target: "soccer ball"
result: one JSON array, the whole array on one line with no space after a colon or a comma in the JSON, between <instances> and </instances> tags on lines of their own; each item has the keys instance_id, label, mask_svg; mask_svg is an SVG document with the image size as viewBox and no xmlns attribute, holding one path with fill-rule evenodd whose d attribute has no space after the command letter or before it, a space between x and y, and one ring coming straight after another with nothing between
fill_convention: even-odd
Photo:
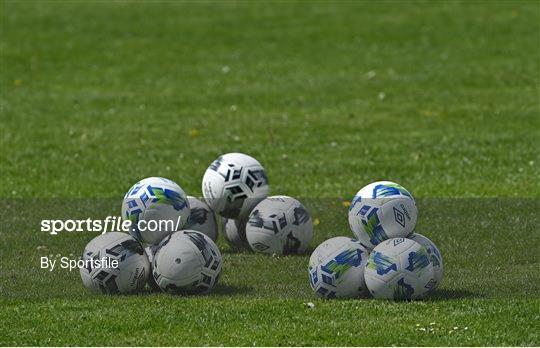
<instances>
[{"instance_id":1,"label":"soccer ball","mask_svg":"<svg viewBox=\"0 0 540 348\"><path fill-rule=\"evenodd\" d=\"M435 282L431 290L435 290L441 282L443 277L443 261L442 256L436 245L430 240L426 237L416 232L409 238L425 247L430 257L433 264L434 272L434 278Z\"/></svg>"},{"instance_id":2,"label":"soccer ball","mask_svg":"<svg viewBox=\"0 0 540 348\"><path fill-rule=\"evenodd\" d=\"M217 283L221 271L222 263L222 258L217 246L210 238L200 232L189 230L175 232L168 236L159 244L159 248L153 260L153 276L156 282L161 289L166 292L176 294L187 294L202 293L210 291Z\"/></svg>"},{"instance_id":3,"label":"soccer ball","mask_svg":"<svg viewBox=\"0 0 540 348\"><path fill-rule=\"evenodd\" d=\"M356 240L346 237L335 237L325 241L314 250L310 258L308 271L309 273L311 287L316 294L324 298L348 298L365 296L369 293L365 284L364 277L364 271L367 261L369 252Z\"/></svg>"},{"instance_id":4,"label":"soccer ball","mask_svg":"<svg viewBox=\"0 0 540 348\"><path fill-rule=\"evenodd\" d=\"M246 239L253 250L258 252L283 254L300 253L304 252L307 248L313 236L313 229L311 217L306 209L300 202L293 198L285 196L272 196L262 201L254 208L249 217L246 227Z\"/></svg>"},{"instance_id":5,"label":"soccer ball","mask_svg":"<svg viewBox=\"0 0 540 348\"><path fill-rule=\"evenodd\" d=\"M147 257L141 244L131 236L125 233L117 232L110 232L98 236L91 240L86 246L82 256L84 262L84 266L80 268L80 273L84 286L95 291L110 294L129 293L137 291L143 288L150 272L150 265ZM112 260L116 260L118 264L117 268L110 264ZM100 262L105 267L98 267L97 262ZM94 268L90 261L95 261Z\"/></svg>"},{"instance_id":6,"label":"soccer ball","mask_svg":"<svg viewBox=\"0 0 540 348\"><path fill-rule=\"evenodd\" d=\"M366 284L373 297L378 298L400 300L406 300L419 299L425 296L435 284L433 265L429 255L425 247L418 243L408 238L393 238L377 245L370 254L364 274Z\"/></svg>"},{"instance_id":7,"label":"soccer ball","mask_svg":"<svg viewBox=\"0 0 540 348\"><path fill-rule=\"evenodd\" d=\"M412 233L416 224L418 211L414 200L411 194L403 187L395 183L387 181L381 181L369 184L363 188L356 194L351 203L348 216L351 230L362 244L369 249L373 249L377 245L383 241L391 238L406 237Z\"/></svg>"},{"instance_id":8,"label":"soccer ball","mask_svg":"<svg viewBox=\"0 0 540 348\"><path fill-rule=\"evenodd\" d=\"M158 286L153 277L151 274L153 273L153 260L156 253L159 248L158 245L150 245L145 248L145 252L148 258L148 259L150 266L150 275L148 278L148 283L151 289L156 290L160 290L159 286Z\"/></svg>"},{"instance_id":9,"label":"soccer ball","mask_svg":"<svg viewBox=\"0 0 540 348\"><path fill-rule=\"evenodd\" d=\"M149 245L144 249L150 263L152 267L152 265L155 255L159 249L159 245Z\"/></svg>"},{"instance_id":10,"label":"soccer ball","mask_svg":"<svg viewBox=\"0 0 540 348\"><path fill-rule=\"evenodd\" d=\"M237 247L245 247L249 248L249 244L247 243L246 234L246 222L242 220L225 219L224 228L224 236L226 241L231 245Z\"/></svg>"},{"instance_id":11,"label":"soccer ball","mask_svg":"<svg viewBox=\"0 0 540 348\"><path fill-rule=\"evenodd\" d=\"M155 177L151 177L142 180L131 187L124 197L122 208L122 217L132 222L130 230L130 234L138 240L145 243L152 244L157 244L166 236L175 231L182 229L187 222L190 212L190 207L185 192L174 182L165 178Z\"/></svg>"},{"instance_id":12,"label":"soccer ball","mask_svg":"<svg viewBox=\"0 0 540 348\"><path fill-rule=\"evenodd\" d=\"M221 156L210 165L203 176L202 188L203 196L210 207L221 216L234 219L246 219L254 206L267 197L269 189L267 176L264 169L257 160L247 155L239 153L230 153Z\"/></svg>"},{"instance_id":13,"label":"soccer ball","mask_svg":"<svg viewBox=\"0 0 540 348\"><path fill-rule=\"evenodd\" d=\"M196 198L191 196L187 196L190 208L190 213L188 221L184 229L199 231L207 236L215 242L217 240L218 232L218 224L214 213L207 204Z\"/></svg>"}]
</instances>

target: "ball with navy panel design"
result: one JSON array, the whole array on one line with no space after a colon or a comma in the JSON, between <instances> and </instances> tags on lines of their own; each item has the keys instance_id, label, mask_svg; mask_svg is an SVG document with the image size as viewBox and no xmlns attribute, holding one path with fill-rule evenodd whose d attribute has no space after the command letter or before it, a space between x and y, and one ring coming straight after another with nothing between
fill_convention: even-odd
<instances>
[{"instance_id":1,"label":"ball with navy panel design","mask_svg":"<svg viewBox=\"0 0 540 348\"><path fill-rule=\"evenodd\" d=\"M200 232L192 230L185 230L172 233L161 241L154 255L152 262L152 273L155 283L164 291L173 294L193 294L206 293L212 290L217 283L222 269L222 256L216 244L207 236Z\"/></svg>"},{"instance_id":2,"label":"ball with navy panel design","mask_svg":"<svg viewBox=\"0 0 540 348\"><path fill-rule=\"evenodd\" d=\"M142 246L138 241L128 234L119 232L109 232L98 236L94 238L86 245L81 259L84 261L84 266L80 268L80 274L84 287L98 292L110 294L120 294L133 293L141 290L144 286L150 273L150 264ZM117 265L112 264L113 259ZM100 261L99 263L90 261Z\"/></svg>"},{"instance_id":3,"label":"ball with navy panel design","mask_svg":"<svg viewBox=\"0 0 540 348\"><path fill-rule=\"evenodd\" d=\"M370 184L364 187L356 193L350 205L348 216L350 228L354 234L362 244L369 249L372 249L380 243L391 238L406 237L412 234L416 225L418 212L414 198L405 188L396 183L388 181L378 181Z\"/></svg>"},{"instance_id":4,"label":"ball with navy panel design","mask_svg":"<svg viewBox=\"0 0 540 348\"><path fill-rule=\"evenodd\" d=\"M217 240L218 234L219 225L218 221L219 217L216 217L213 210L204 202L192 196L187 196L190 208L190 213L188 221L184 228L185 229L193 230L201 232L207 236L215 242Z\"/></svg>"},{"instance_id":5,"label":"ball with navy panel design","mask_svg":"<svg viewBox=\"0 0 540 348\"><path fill-rule=\"evenodd\" d=\"M234 219L245 220L248 216L255 205L268 196L269 188L267 176L264 168L256 159L248 155L240 153L228 153L217 158L208 168L203 176L202 185L202 190L203 196L207 204L218 214L229 219Z\"/></svg>"},{"instance_id":6,"label":"ball with navy panel design","mask_svg":"<svg viewBox=\"0 0 540 348\"><path fill-rule=\"evenodd\" d=\"M236 219L224 219L223 226L223 233L225 241L234 248L243 248L250 249L249 245L246 238L246 227L247 221Z\"/></svg>"},{"instance_id":7,"label":"ball with navy panel design","mask_svg":"<svg viewBox=\"0 0 540 348\"><path fill-rule=\"evenodd\" d=\"M246 235L246 240L254 251L269 254L299 254L304 252L309 245L313 236L313 226L311 216L305 207L297 200L291 197L285 196L271 196L260 202L252 211L247 222L245 231Z\"/></svg>"}]
</instances>

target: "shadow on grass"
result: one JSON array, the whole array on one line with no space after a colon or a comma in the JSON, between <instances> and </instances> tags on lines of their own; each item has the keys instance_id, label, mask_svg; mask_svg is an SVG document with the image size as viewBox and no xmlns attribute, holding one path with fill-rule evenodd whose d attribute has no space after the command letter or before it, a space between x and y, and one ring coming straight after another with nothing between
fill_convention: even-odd
<instances>
[{"instance_id":1,"label":"shadow on grass","mask_svg":"<svg viewBox=\"0 0 540 348\"><path fill-rule=\"evenodd\" d=\"M471 298L483 298L486 296L478 292L473 292L468 290L462 289L437 289L426 299L435 301L439 300L458 299Z\"/></svg>"},{"instance_id":2,"label":"shadow on grass","mask_svg":"<svg viewBox=\"0 0 540 348\"><path fill-rule=\"evenodd\" d=\"M211 292L210 294L213 296L226 296L245 295L249 294L253 291L253 287L241 285L239 286L226 284L218 283L215 287Z\"/></svg>"},{"instance_id":3,"label":"shadow on grass","mask_svg":"<svg viewBox=\"0 0 540 348\"><path fill-rule=\"evenodd\" d=\"M297 257L303 257L305 256L310 257L311 253L312 254L315 249L316 248L310 245L306 250L301 253L292 253L284 255L284 256Z\"/></svg>"},{"instance_id":4,"label":"shadow on grass","mask_svg":"<svg viewBox=\"0 0 540 348\"><path fill-rule=\"evenodd\" d=\"M246 255L250 254L254 254L254 253L249 247L231 246L226 247L228 248L224 248L219 251L223 254L246 254Z\"/></svg>"},{"instance_id":5,"label":"shadow on grass","mask_svg":"<svg viewBox=\"0 0 540 348\"><path fill-rule=\"evenodd\" d=\"M165 295L178 296L187 298L192 297L206 297L227 296L248 295L253 291L253 287L243 286L239 286L224 284L218 282L214 289L207 293L188 293L172 294L168 294L157 287L157 285L155 286L147 285L143 290L136 294L137 296L158 295L162 294ZM126 296L133 296L131 295L123 295Z\"/></svg>"},{"instance_id":6,"label":"shadow on grass","mask_svg":"<svg viewBox=\"0 0 540 348\"><path fill-rule=\"evenodd\" d=\"M237 254L244 255L265 255L269 257L273 257L273 254L269 254L259 253L252 250L247 247L244 248L240 247L230 247L230 246L226 249L219 250L222 254L235 255L239 255ZM275 254L275 256L280 257L305 257L305 256L309 257L316 248L309 247L307 250L301 253Z\"/></svg>"}]
</instances>

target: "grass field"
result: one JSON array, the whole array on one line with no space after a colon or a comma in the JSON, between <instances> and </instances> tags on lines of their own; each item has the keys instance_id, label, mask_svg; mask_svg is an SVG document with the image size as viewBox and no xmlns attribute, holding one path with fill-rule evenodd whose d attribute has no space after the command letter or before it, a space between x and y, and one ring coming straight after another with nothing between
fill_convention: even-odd
<instances>
[{"instance_id":1,"label":"grass field","mask_svg":"<svg viewBox=\"0 0 540 348\"><path fill-rule=\"evenodd\" d=\"M1 1L1 116L0 345L540 345L540 199L540 109L539 104L540 6L537 1L457 2L200 2L95 2ZM309 255L274 258L233 250L220 240L225 264L219 286L208 296L178 297L154 293L114 297L91 294L82 287L78 272L39 270L39 257L47 254L79 255L93 233L49 235L38 230L41 218L97 218L119 213L124 192L140 178L160 175L175 180L190 194L199 196L203 171L219 154L236 151L245 152L258 158L268 172L272 193L300 197L318 221L312 247L334 235L350 235L345 205L359 188L372 181L386 179L401 183L417 197L420 213L418 229L438 244L445 260L445 276L441 288L426 301L395 303L371 300L320 301L310 290L306 269Z\"/></svg>"}]
</instances>

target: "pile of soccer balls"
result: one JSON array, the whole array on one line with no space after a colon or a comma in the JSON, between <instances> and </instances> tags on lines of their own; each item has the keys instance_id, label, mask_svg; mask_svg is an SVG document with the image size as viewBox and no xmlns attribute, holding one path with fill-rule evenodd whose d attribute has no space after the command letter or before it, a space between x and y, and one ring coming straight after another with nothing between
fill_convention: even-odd
<instances>
[{"instance_id":1,"label":"pile of soccer balls","mask_svg":"<svg viewBox=\"0 0 540 348\"><path fill-rule=\"evenodd\" d=\"M225 240L238 247L248 247L257 252L276 254L302 253L306 250L313 236L311 217L303 205L296 199L285 196L268 197L269 188L266 172L257 160L244 154L230 153L219 157L209 166L204 175L202 185L204 202L186 194L178 184L165 178L151 177L137 182L125 195L122 206L122 217L131 221L130 233L112 232L94 238L86 247L82 255L83 260L96 260L105 258L118 261L118 268L80 268L83 284L88 288L106 293L131 293L141 290L147 282L153 287L171 293L183 294L202 293L210 291L218 281L222 265L222 257L215 243L223 216Z\"/></svg>"},{"instance_id":2,"label":"pile of soccer balls","mask_svg":"<svg viewBox=\"0 0 540 348\"><path fill-rule=\"evenodd\" d=\"M151 177L137 182L125 195L122 206L122 217L131 221L130 233L112 232L94 238L86 247L82 256L84 261L106 259L118 261L118 268L92 267L89 261L79 270L85 287L107 293L127 293L140 291L147 283L168 293L188 294L209 292L216 284L222 269L222 257L215 242L221 225L226 240L234 246L268 254L304 253L314 235L311 218L305 207L296 199L285 196L268 196L269 188L266 172L257 160L244 154L230 153L219 157L207 168L202 181L203 201L187 195L178 184L165 178ZM309 277L312 289L323 298L367 296L370 292L375 298L398 299L420 299L437 287L442 277L442 260L439 250L430 240L414 231L417 217L417 207L412 195L400 185L390 182L375 182L360 190L351 203L349 211L349 224L357 239L338 237L327 240L314 250L309 261Z\"/></svg>"},{"instance_id":3,"label":"pile of soccer balls","mask_svg":"<svg viewBox=\"0 0 540 348\"><path fill-rule=\"evenodd\" d=\"M400 300L420 299L435 289L442 280L443 263L441 255L434 243L424 236L415 232L415 228L418 210L412 195L403 187L393 182L383 181L370 184L361 189L352 200L349 210L349 224L357 239L345 237L334 237L324 242L315 249L311 256L308 269L311 287L319 295L325 298L348 297L364 297L370 294L376 298Z\"/></svg>"}]
</instances>

